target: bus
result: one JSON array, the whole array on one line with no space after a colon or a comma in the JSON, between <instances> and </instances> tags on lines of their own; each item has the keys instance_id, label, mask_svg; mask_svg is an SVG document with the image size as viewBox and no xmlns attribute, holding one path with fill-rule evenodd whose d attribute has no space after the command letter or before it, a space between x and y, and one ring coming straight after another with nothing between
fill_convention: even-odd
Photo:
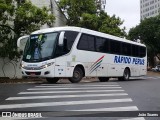
<instances>
[{"instance_id":1,"label":"bus","mask_svg":"<svg viewBox=\"0 0 160 120\"><path fill-rule=\"evenodd\" d=\"M135 76L139 76L146 75L147 69L147 61L146 46L140 43L128 40L107 34L87 29L83 28L70 26L64 27L57 27L44 29L36 31L27 36L27 42L25 48L23 52L23 56L21 64L22 76L27 77L41 77L45 78L50 83L55 83L61 78L68 78L71 83L77 83L81 81L83 77L97 77L100 82L104 82L108 81L111 77L118 78L119 81L125 80L129 80L130 77ZM17 45L20 46L20 41L26 37L22 37L17 40Z\"/></svg>"}]
</instances>

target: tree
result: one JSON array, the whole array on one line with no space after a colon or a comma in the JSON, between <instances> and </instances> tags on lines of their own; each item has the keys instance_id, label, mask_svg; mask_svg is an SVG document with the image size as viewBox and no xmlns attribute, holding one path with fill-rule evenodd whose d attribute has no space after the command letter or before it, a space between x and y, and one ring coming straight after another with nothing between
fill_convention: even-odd
<instances>
[{"instance_id":1,"label":"tree","mask_svg":"<svg viewBox=\"0 0 160 120\"><path fill-rule=\"evenodd\" d=\"M123 22L120 18L115 16L116 15L111 16L111 17L102 11L99 16L99 22L100 26L99 24L99 29L98 31L106 33L117 36L121 37L125 37L126 36L125 27L124 28L120 28L120 27L123 23Z\"/></svg>"},{"instance_id":2,"label":"tree","mask_svg":"<svg viewBox=\"0 0 160 120\"><path fill-rule=\"evenodd\" d=\"M71 25L78 26L79 20L80 20L83 13L87 13L92 14L96 13L96 5L94 1L95 0L60 0L59 5L63 11L66 11L68 17L67 24L68 25L73 26Z\"/></svg>"},{"instance_id":3,"label":"tree","mask_svg":"<svg viewBox=\"0 0 160 120\"><path fill-rule=\"evenodd\" d=\"M95 0L60 0L59 5L63 11L65 11L68 17L68 20L67 25L69 25L81 27L90 29L106 33L114 35L121 37L127 36L126 35L125 28L123 28L121 29L120 27L123 23L119 17L117 17L114 15L111 17L106 13L103 11L97 11L99 10L99 6L96 4Z\"/></svg>"},{"instance_id":4,"label":"tree","mask_svg":"<svg viewBox=\"0 0 160 120\"><path fill-rule=\"evenodd\" d=\"M22 0L0 0L0 43L0 57L4 57L2 58L9 57L11 60L20 56L19 52L17 52L17 47L16 42L17 44L17 39L21 36L26 34L30 34L31 32L36 30L40 28L42 25L47 24L50 26L52 26L52 22L53 24L55 18L54 17L52 14L49 14L49 9L45 8L47 7L39 8L35 6L29 1L26 0L22 2L19 2Z\"/></svg>"},{"instance_id":5,"label":"tree","mask_svg":"<svg viewBox=\"0 0 160 120\"><path fill-rule=\"evenodd\" d=\"M140 40L147 45L149 56L157 56L157 59L158 57L160 61L160 59L158 55L160 52L160 14L159 16L148 18L142 21L141 22L139 25L134 28L132 28L129 32L129 38L134 39L140 38Z\"/></svg>"}]
</instances>

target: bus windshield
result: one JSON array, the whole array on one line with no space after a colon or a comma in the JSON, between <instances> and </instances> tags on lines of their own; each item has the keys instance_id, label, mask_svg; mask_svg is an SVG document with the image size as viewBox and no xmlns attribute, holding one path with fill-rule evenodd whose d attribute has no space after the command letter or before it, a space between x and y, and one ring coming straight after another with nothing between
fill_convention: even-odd
<instances>
[{"instance_id":1,"label":"bus windshield","mask_svg":"<svg viewBox=\"0 0 160 120\"><path fill-rule=\"evenodd\" d=\"M26 62L39 62L50 59L52 58L55 51L56 42L58 38L58 34L60 34L55 32L53 33L47 33L41 34L31 35L29 40L27 41L24 52L23 59Z\"/></svg>"}]
</instances>

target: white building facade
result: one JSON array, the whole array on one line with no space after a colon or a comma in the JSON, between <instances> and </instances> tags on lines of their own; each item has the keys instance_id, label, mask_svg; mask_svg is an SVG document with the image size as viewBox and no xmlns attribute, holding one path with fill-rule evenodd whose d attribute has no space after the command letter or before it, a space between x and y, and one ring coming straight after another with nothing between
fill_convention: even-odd
<instances>
[{"instance_id":1,"label":"white building facade","mask_svg":"<svg viewBox=\"0 0 160 120\"><path fill-rule=\"evenodd\" d=\"M144 20L146 18L153 17L157 16L160 12L160 0L140 0L140 12L141 20Z\"/></svg>"},{"instance_id":2,"label":"white building facade","mask_svg":"<svg viewBox=\"0 0 160 120\"><path fill-rule=\"evenodd\" d=\"M106 0L101 0L101 8L104 12L105 10L106 4Z\"/></svg>"},{"instance_id":3,"label":"white building facade","mask_svg":"<svg viewBox=\"0 0 160 120\"><path fill-rule=\"evenodd\" d=\"M19 59L17 63L17 61L10 61L9 58L5 58L5 59L0 58L0 78L12 78L10 79L21 78L22 76L22 75L20 67L21 59ZM66 26L66 22L67 20L65 16L61 10L58 6L55 0L31 0L32 3L38 7L40 7L40 8L44 6L48 7L46 8L51 8L51 12L55 17L55 22L53 24L54 27L61 26ZM21 44L21 48L24 48L26 42L25 42ZM46 25L45 25L41 27L43 28L41 29L49 27Z\"/></svg>"},{"instance_id":4,"label":"white building facade","mask_svg":"<svg viewBox=\"0 0 160 120\"><path fill-rule=\"evenodd\" d=\"M61 26L65 26L66 25L66 21L67 21L65 16L61 10L58 6L55 0L31 0L32 3L38 7L42 8L43 6L47 6L46 7L51 9L51 12L55 17L56 18L54 23L53 24L54 27ZM42 26L45 27L49 27L47 26Z\"/></svg>"},{"instance_id":5,"label":"white building facade","mask_svg":"<svg viewBox=\"0 0 160 120\"><path fill-rule=\"evenodd\" d=\"M100 10L106 11L105 10L106 4L106 0L95 0L97 5L98 3L100 6Z\"/></svg>"}]
</instances>

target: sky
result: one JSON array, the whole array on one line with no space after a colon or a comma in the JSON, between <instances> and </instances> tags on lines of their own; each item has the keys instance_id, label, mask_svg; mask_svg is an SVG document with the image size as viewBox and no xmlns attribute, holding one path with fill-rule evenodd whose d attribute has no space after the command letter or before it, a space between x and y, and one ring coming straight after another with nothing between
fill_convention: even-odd
<instances>
[{"instance_id":1,"label":"sky","mask_svg":"<svg viewBox=\"0 0 160 120\"><path fill-rule=\"evenodd\" d=\"M106 7L105 11L110 15L112 16L114 14L118 17L120 17L122 21L123 19L124 21L124 22L122 26L125 26L126 28L126 32L128 32L130 28L134 27L140 23L140 0L106 0Z\"/></svg>"}]
</instances>

